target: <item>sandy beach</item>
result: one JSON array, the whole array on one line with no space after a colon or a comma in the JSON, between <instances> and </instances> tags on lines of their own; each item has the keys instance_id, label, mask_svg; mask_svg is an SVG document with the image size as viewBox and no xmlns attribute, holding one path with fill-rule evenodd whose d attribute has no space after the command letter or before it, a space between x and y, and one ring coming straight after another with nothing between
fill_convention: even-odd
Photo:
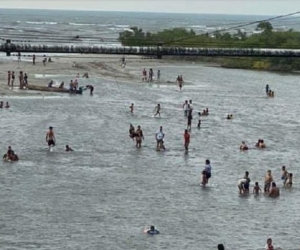
<instances>
[{"instance_id":1,"label":"sandy beach","mask_svg":"<svg viewBox=\"0 0 300 250\"><path fill-rule=\"evenodd\" d=\"M69 76L70 80L75 79L77 73L79 73L80 77L86 72L88 72L90 78L98 77L102 78L113 79L126 82L141 82L142 72L143 67L147 67L147 70L155 65L156 68L160 65L166 64L166 61L153 59L143 59L138 56L134 56L126 57L126 61L127 65L124 69L121 65L121 57L116 55L64 55L60 56L50 56L53 62L47 63L45 67L42 62L42 56L37 56L36 63L34 66L31 57L27 56L22 57L20 63L15 56L7 57L8 58L2 57L0 64L2 69L0 75L0 91L1 95L27 95L28 91L18 89L19 83L18 75L21 70L28 75L28 83L34 85L47 86L48 82L55 77L59 82L59 77L61 74L65 78ZM16 77L13 92L7 83L7 71L15 71L15 75ZM30 91L30 95L35 94L40 94L42 93ZM65 82L65 87L68 87L69 82ZM42 92L45 94L51 94L53 93ZM168 83L166 81L160 83Z\"/></svg>"}]
</instances>

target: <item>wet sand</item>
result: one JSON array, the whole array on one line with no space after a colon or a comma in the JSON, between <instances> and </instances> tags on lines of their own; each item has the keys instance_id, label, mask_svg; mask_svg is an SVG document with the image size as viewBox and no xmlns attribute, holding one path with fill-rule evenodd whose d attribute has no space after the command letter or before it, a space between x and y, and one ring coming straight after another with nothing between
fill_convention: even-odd
<instances>
[{"instance_id":1,"label":"wet sand","mask_svg":"<svg viewBox=\"0 0 300 250\"><path fill-rule=\"evenodd\" d=\"M69 76L70 80L74 80L78 72L81 78L85 72L88 72L90 78L98 77L118 80L126 82L141 82L142 74L142 70L144 67L148 70L155 65L155 67L166 64L166 61L154 59L144 59L138 56L134 56L126 57L126 67L122 67L121 58L120 56L110 55L74 55L51 56L52 62L46 64L46 66L43 65L41 56L37 57L35 66L33 65L31 57L22 57L19 64L15 56L9 57L2 56L0 60L1 69L0 76L0 95L27 95L28 91L18 89L19 83L18 75L21 70L28 75L28 83L35 85L46 86L53 77L57 79L60 74L65 78ZM10 89L7 83L7 71L15 71L14 91ZM159 83L163 84L169 84L174 82L168 79ZM37 91L34 92L30 91L30 95L35 94L42 94ZM67 88L70 83L65 81L65 87ZM53 93L42 92L45 94L51 94Z\"/></svg>"}]
</instances>

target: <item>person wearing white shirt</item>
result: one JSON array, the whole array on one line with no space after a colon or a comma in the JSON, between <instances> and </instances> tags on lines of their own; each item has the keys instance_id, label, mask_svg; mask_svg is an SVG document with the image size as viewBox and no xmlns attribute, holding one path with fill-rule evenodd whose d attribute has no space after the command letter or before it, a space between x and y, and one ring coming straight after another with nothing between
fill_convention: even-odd
<instances>
[{"instance_id":1,"label":"person wearing white shirt","mask_svg":"<svg viewBox=\"0 0 300 250\"><path fill-rule=\"evenodd\" d=\"M163 127L161 125L159 131L157 131L156 135L157 147L157 151L160 151L161 148L165 150L164 143L164 141L163 140L165 135L164 135L163 131Z\"/></svg>"},{"instance_id":2,"label":"person wearing white shirt","mask_svg":"<svg viewBox=\"0 0 300 250\"><path fill-rule=\"evenodd\" d=\"M184 114L187 118L188 112L188 102L187 99L183 105Z\"/></svg>"},{"instance_id":3,"label":"person wearing white shirt","mask_svg":"<svg viewBox=\"0 0 300 250\"><path fill-rule=\"evenodd\" d=\"M245 187L243 186L247 183L247 179L243 178L244 179L240 179L238 182L238 186L240 194L244 192L245 191Z\"/></svg>"}]
</instances>

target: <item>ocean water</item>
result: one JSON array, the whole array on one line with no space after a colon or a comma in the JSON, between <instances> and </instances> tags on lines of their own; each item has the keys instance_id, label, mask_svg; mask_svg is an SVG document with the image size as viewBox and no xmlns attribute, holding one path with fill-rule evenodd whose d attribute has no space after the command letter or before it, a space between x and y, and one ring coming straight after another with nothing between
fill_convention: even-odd
<instances>
[{"instance_id":1,"label":"ocean water","mask_svg":"<svg viewBox=\"0 0 300 250\"><path fill-rule=\"evenodd\" d=\"M3 153L10 144L21 159L18 163L2 163L0 177L0 221L1 249L108 249L115 250L148 249L199 250L216 249L217 244L224 243L227 249L262 249L268 237L272 237L275 245L287 250L294 249L299 242L298 226L300 218L298 211L300 201L298 179L300 161L298 151L300 123L298 113L300 106L298 99L298 76L239 70L230 70L178 63L160 67L163 79L170 79L179 72L185 75L187 83L180 93L176 85L129 83L114 80L91 78L87 81L95 85L95 94L91 97L87 92L82 96L59 95L50 97L2 97L1 100L10 102L12 108L1 110L1 148ZM253 183L257 180L262 187L264 175L269 168L273 171L274 178L281 190L281 198L271 199L265 196L242 196L238 195L237 182L248 170ZM197 117L194 113L190 150L187 156L183 148L183 134L186 124L181 105L187 99L193 99L195 112L209 107L210 115L202 119L202 129L196 129ZM138 151L128 135L129 123L142 126L145 137L142 148ZM294 187L288 191L284 189L280 180L280 168L286 164L288 171L295 173ZM200 187L200 175L206 158L211 160L213 172L208 188ZM266 150L250 150L244 153L237 150L242 139L252 146L258 138L263 138L268 146ZM52 153L47 152L45 133L50 125L54 127L57 139L57 145ZM160 125L164 127L166 152L156 152L154 136ZM152 237L143 234L144 227L151 224L156 225L162 234ZM277 96L272 100L265 97L264 88L267 82L275 92ZM162 118L153 118L153 109L158 102L162 107ZM67 143L76 151L69 153L63 152ZM132 116L129 111L129 105L133 102L136 108ZM224 119L228 113L233 113L234 119L230 121ZM129 62L127 70L135 72L137 68L131 67Z\"/></svg>"},{"instance_id":2,"label":"ocean water","mask_svg":"<svg viewBox=\"0 0 300 250\"><path fill-rule=\"evenodd\" d=\"M180 92L174 84L159 84L125 83L120 80L100 78L81 79L81 84L92 83L95 87L95 93L92 97L86 92L82 96L56 95L52 96L0 97L1 101L9 101L12 108L1 110L0 148L3 154L10 144L21 159L16 163L2 163L0 175L0 247L5 250L18 249L81 249L130 250L135 249L214 250L220 242L229 250L247 250L262 249L269 237L273 238L274 245L285 250L297 249L300 239L298 228L300 217L298 210L300 202L298 178L300 158L298 152L300 119L299 121L298 76L252 71L215 68L182 62L160 65L163 80L173 80L176 75L183 74L187 83ZM252 182L258 181L262 188L265 171L272 170L274 178L281 190L280 199L271 199L265 196L239 196L237 186L238 180L242 178L245 171L249 171ZM49 29L57 30L59 25L43 24L30 24L24 22L56 22L65 27L74 26L65 23L76 22L71 12L60 12L67 15L50 16L42 12L25 16L24 12L8 25L23 26L33 30L39 27L48 33ZM198 131L196 112L194 116L189 155L184 154L183 135L186 124L181 105L187 99L192 99L195 111L200 111L208 107L211 115L202 119L202 128ZM142 126L145 137L142 148L138 151L128 135L129 123ZM295 176L293 189L285 190L280 180L280 169L283 164ZM200 187L200 175L206 159L211 160L213 170L211 179L207 188ZM241 152L237 149L243 139L251 146L260 138L264 138L268 149ZM154 136L160 125L164 127L166 152L156 152ZM48 152L45 137L48 126L53 126L57 137L57 144L53 152ZM156 226L162 233L153 237L143 234L145 227L152 224ZM267 82L275 92L275 99L265 98L265 86ZM162 118L154 118L153 109L158 102L162 107ZM77 12L78 23L93 23L82 17L85 13ZM141 69L131 66L129 62L125 69L133 73L140 73ZM118 25L126 25L114 16L108 22ZM76 151L69 153L63 152L67 143ZM134 115L129 114L130 103L135 103ZM235 118L231 121L225 120L227 113L232 113ZM202 22L195 20L189 25L196 25ZM157 67L154 61L152 67L156 73ZM158 21L157 16L153 20L148 16L153 23ZM141 23L141 18L131 23Z\"/></svg>"},{"instance_id":3,"label":"ocean water","mask_svg":"<svg viewBox=\"0 0 300 250\"><path fill-rule=\"evenodd\" d=\"M47 10L16 10L0 9L0 29L2 42L9 38L14 42L23 42L45 44L78 43L83 44L100 44L119 45L118 38L120 32L131 29L130 27L137 26L146 31L154 32L159 30L178 27L184 27L188 29L192 29L199 34L216 30L220 30L238 25L270 18L270 16L253 16L231 15L188 14L145 13L115 12L71 11ZM275 28L292 28L296 30L300 30L299 20L299 16L288 17L271 21ZM252 25L241 28L247 32L251 32L256 27ZM74 39L77 35L80 36L79 42Z\"/></svg>"}]
</instances>

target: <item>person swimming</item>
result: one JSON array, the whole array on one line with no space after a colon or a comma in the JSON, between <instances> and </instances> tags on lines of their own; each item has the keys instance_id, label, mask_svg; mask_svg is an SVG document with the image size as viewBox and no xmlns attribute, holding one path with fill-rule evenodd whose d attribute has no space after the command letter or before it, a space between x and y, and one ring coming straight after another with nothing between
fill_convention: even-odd
<instances>
[{"instance_id":1,"label":"person swimming","mask_svg":"<svg viewBox=\"0 0 300 250\"><path fill-rule=\"evenodd\" d=\"M226 119L229 120L233 119L233 115L232 114L228 114Z\"/></svg>"},{"instance_id":2,"label":"person swimming","mask_svg":"<svg viewBox=\"0 0 300 250\"><path fill-rule=\"evenodd\" d=\"M266 143L265 145L264 140L260 139L259 139L255 146L258 148L266 148Z\"/></svg>"},{"instance_id":3,"label":"person swimming","mask_svg":"<svg viewBox=\"0 0 300 250\"><path fill-rule=\"evenodd\" d=\"M243 140L242 143L240 146L240 150L248 150L248 146L247 145Z\"/></svg>"},{"instance_id":4,"label":"person swimming","mask_svg":"<svg viewBox=\"0 0 300 250\"><path fill-rule=\"evenodd\" d=\"M18 157L14 152L11 147L12 146L9 146L7 151L5 155L4 153L3 160L6 161L18 161L19 159Z\"/></svg>"},{"instance_id":5,"label":"person swimming","mask_svg":"<svg viewBox=\"0 0 300 250\"><path fill-rule=\"evenodd\" d=\"M5 108L10 108L9 102L6 102Z\"/></svg>"},{"instance_id":6,"label":"person swimming","mask_svg":"<svg viewBox=\"0 0 300 250\"><path fill-rule=\"evenodd\" d=\"M70 147L68 146L70 145L66 145L66 147L65 151L68 152L75 151Z\"/></svg>"},{"instance_id":7,"label":"person swimming","mask_svg":"<svg viewBox=\"0 0 300 250\"><path fill-rule=\"evenodd\" d=\"M150 225L150 228L145 230L144 232L150 235L153 235L161 233L152 225L151 227Z\"/></svg>"}]
</instances>

